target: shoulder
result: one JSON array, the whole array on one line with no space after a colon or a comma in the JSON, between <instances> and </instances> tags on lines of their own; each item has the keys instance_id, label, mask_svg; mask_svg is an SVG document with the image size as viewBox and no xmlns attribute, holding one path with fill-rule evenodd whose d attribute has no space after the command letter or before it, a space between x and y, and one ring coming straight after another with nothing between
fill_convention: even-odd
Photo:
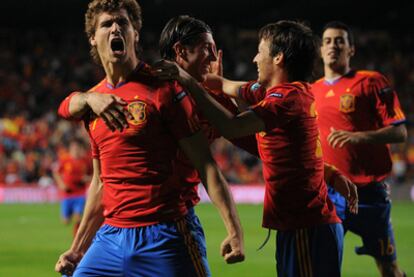
<instances>
[{"instance_id":1,"label":"shoulder","mask_svg":"<svg viewBox=\"0 0 414 277\"><path fill-rule=\"evenodd\" d=\"M356 71L355 76L355 78L360 79L358 80L364 81L369 83L382 82L388 82L387 78L382 74L376 71L364 70L359 70L361 71Z\"/></svg>"},{"instance_id":2,"label":"shoulder","mask_svg":"<svg viewBox=\"0 0 414 277\"><path fill-rule=\"evenodd\" d=\"M320 78L315 81L310 85L314 86L319 86L324 84L324 77Z\"/></svg>"},{"instance_id":3,"label":"shoulder","mask_svg":"<svg viewBox=\"0 0 414 277\"><path fill-rule=\"evenodd\" d=\"M105 88L106 82L106 80L104 79L102 80L98 83L86 91L87 93L92 92L99 92L104 86Z\"/></svg>"},{"instance_id":4,"label":"shoulder","mask_svg":"<svg viewBox=\"0 0 414 277\"><path fill-rule=\"evenodd\" d=\"M305 93L309 91L310 90L310 86L306 83L296 82L292 83L285 83L274 87L269 89L266 93L266 98L281 98L279 99L287 98L291 99L297 97L303 93Z\"/></svg>"}]
</instances>

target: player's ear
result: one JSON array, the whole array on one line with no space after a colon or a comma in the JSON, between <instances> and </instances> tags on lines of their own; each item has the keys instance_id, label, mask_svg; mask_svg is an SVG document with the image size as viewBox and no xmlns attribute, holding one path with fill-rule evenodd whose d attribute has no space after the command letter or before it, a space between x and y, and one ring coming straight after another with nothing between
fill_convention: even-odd
<instances>
[{"instance_id":1,"label":"player's ear","mask_svg":"<svg viewBox=\"0 0 414 277\"><path fill-rule=\"evenodd\" d=\"M139 40L140 37L138 31L135 30L134 32L135 34L135 39L134 37L135 43L137 43L139 42Z\"/></svg>"},{"instance_id":2,"label":"player's ear","mask_svg":"<svg viewBox=\"0 0 414 277\"><path fill-rule=\"evenodd\" d=\"M180 58L181 59L186 60L186 47L179 42L177 42L173 45L173 49L176 57L176 61L178 62Z\"/></svg>"},{"instance_id":3,"label":"player's ear","mask_svg":"<svg viewBox=\"0 0 414 277\"><path fill-rule=\"evenodd\" d=\"M280 52L276 54L273 58L273 63L276 65L281 65L284 61L284 56L283 52Z\"/></svg>"},{"instance_id":4,"label":"player's ear","mask_svg":"<svg viewBox=\"0 0 414 277\"><path fill-rule=\"evenodd\" d=\"M351 46L350 49L349 53L349 57L353 57L355 54L355 50L356 52L355 47L356 46Z\"/></svg>"},{"instance_id":5,"label":"player's ear","mask_svg":"<svg viewBox=\"0 0 414 277\"><path fill-rule=\"evenodd\" d=\"M91 46L96 46L96 44L97 46L96 41L94 36L92 36L89 38L89 42Z\"/></svg>"}]
</instances>

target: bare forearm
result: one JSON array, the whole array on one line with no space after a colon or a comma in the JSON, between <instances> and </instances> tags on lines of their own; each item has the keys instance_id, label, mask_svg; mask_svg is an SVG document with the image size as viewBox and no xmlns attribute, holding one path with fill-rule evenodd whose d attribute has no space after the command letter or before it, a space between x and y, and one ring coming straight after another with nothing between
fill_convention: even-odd
<instances>
[{"instance_id":1,"label":"bare forearm","mask_svg":"<svg viewBox=\"0 0 414 277\"><path fill-rule=\"evenodd\" d=\"M238 92L240 87L247 83L248 82L242 81L234 81L224 78L222 78L222 89L224 93L233 98L239 98L239 96Z\"/></svg>"},{"instance_id":2,"label":"bare forearm","mask_svg":"<svg viewBox=\"0 0 414 277\"><path fill-rule=\"evenodd\" d=\"M88 111L89 107L87 101L88 93L77 92L77 93L72 96L70 100L69 107L69 112L71 116L78 119L80 118Z\"/></svg>"},{"instance_id":3,"label":"bare forearm","mask_svg":"<svg viewBox=\"0 0 414 277\"><path fill-rule=\"evenodd\" d=\"M72 244L71 249L73 251L81 253L85 253L89 247L95 234L102 224L104 219L103 215L102 200L102 184L99 182L93 181L89 190L84 213L81 223L75 238Z\"/></svg>"},{"instance_id":4,"label":"bare forearm","mask_svg":"<svg viewBox=\"0 0 414 277\"><path fill-rule=\"evenodd\" d=\"M217 128L221 134L227 138L229 138L227 134L229 129L232 125L232 121L234 117L234 115L219 104L215 99L210 96L196 80L191 79L181 83L189 92L190 92L197 104L197 106L201 108L203 112L206 116L213 124Z\"/></svg>"},{"instance_id":5,"label":"bare forearm","mask_svg":"<svg viewBox=\"0 0 414 277\"><path fill-rule=\"evenodd\" d=\"M361 143L383 144L396 143L401 143L405 141L407 137L407 131L405 125L402 124L397 126L387 126L383 128L376 130L370 131L358 132L361 136Z\"/></svg>"},{"instance_id":6,"label":"bare forearm","mask_svg":"<svg viewBox=\"0 0 414 277\"><path fill-rule=\"evenodd\" d=\"M234 235L241 234L242 230L241 225L234 201L226 181L221 173L217 170L216 165L211 165L206 168L205 175L206 176L202 176L203 184L207 184L205 187L213 204L216 206L219 211L227 231L229 235Z\"/></svg>"}]
</instances>

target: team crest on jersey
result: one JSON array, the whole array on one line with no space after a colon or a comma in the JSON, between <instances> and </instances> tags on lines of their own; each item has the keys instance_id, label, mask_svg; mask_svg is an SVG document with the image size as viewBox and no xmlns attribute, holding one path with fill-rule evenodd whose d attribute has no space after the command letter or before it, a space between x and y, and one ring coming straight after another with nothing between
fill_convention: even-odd
<instances>
[{"instance_id":1,"label":"team crest on jersey","mask_svg":"<svg viewBox=\"0 0 414 277\"><path fill-rule=\"evenodd\" d=\"M349 113L355 111L355 96L351 94L345 94L340 97L340 111L345 113Z\"/></svg>"},{"instance_id":2,"label":"team crest on jersey","mask_svg":"<svg viewBox=\"0 0 414 277\"><path fill-rule=\"evenodd\" d=\"M146 121L146 103L142 101L135 101L128 104L128 110L134 118L133 120L129 120L129 124L130 123L133 125L139 125Z\"/></svg>"}]
</instances>

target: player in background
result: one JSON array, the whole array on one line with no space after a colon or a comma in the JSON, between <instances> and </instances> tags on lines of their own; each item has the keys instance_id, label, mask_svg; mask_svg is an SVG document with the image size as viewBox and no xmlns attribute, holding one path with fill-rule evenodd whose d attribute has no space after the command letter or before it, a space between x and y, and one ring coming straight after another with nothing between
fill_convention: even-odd
<instances>
[{"instance_id":1,"label":"player in background","mask_svg":"<svg viewBox=\"0 0 414 277\"><path fill-rule=\"evenodd\" d=\"M256 134L260 156L263 162L263 172L266 185L263 220L263 227L277 230L277 247L276 254L278 276L340 276L343 230L332 203L328 198L326 184L324 180L323 162L319 139L313 95L309 85L305 81L311 73L317 53L317 44L311 30L300 23L289 21L280 21L266 26L259 31L260 43L258 53L254 59L258 69L258 81L246 84L240 83L230 87L223 87L224 91L245 101L252 106L246 111L237 115L231 114L215 101L194 78L176 64L168 61L161 62L155 67L154 74L163 79L177 79L192 95L198 106L209 120L220 132L227 139ZM353 204L356 196L352 194L349 199ZM258 90L262 86L266 90Z\"/></svg>"},{"instance_id":2,"label":"player in background","mask_svg":"<svg viewBox=\"0 0 414 277\"><path fill-rule=\"evenodd\" d=\"M89 185L91 177L91 168L90 161L85 152L85 147L83 143L80 139L72 139L69 144L68 153L60 157L56 164L52 167L52 173L57 186L58 187L61 200L61 214L62 222L67 226L73 219L74 225L73 235L75 235L79 226L83 212L85 203L87 186Z\"/></svg>"},{"instance_id":3,"label":"player in background","mask_svg":"<svg viewBox=\"0 0 414 277\"><path fill-rule=\"evenodd\" d=\"M205 137L199 130L199 124L191 102L185 91L176 83L159 81L150 75L150 68L139 60L136 52L141 24L141 9L135 1L95 0L89 4L86 16L86 31L92 47L92 55L105 69L106 79L95 87L97 92L111 93L124 100L131 117L127 123L130 127L122 132L110 130L102 119L89 112L84 119L92 145L94 174L89 192L84 215L78 232L69 250L60 256L55 268L59 272L71 275L76 267L75 276L104 276L125 274L155 276L209 276L204 249L200 243L199 226L192 215L188 213L179 188L179 177L175 173L171 162L175 157L179 145L197 169L212 201L219 210L228 234L221 246L222 255L228 264L244 260L242 231L233 200L223 177L212 158ZM68 106L62 107L63 113L70 114L70 101Z\"/></svg>"},{"instance_id":4,"label":"player in background","mask_svg":"<svg viewBox=\"0 0 414 277\"><path fill-rule=\"evenodd\" d=\"M334 21L326 24L322 32L321 54L324 65L324 77L314 83L312 87L315 95L322 146L325 161L334 166L357 185L359 197L359 213L355 215L346 212L343 221L344 231L348 230L362 237L363 247L356 247L356 253L369 255L374 257L379 270L382 276L404 276L397 264L395 241L390 216L391 205L388 186L385 181L391 170L392 165L388 143L402 143L407 139L406 118L401 109L397 95L386 78L378 72L372 71L352 70L350 62L355 53L355 45L353 33L349 27L342 22ZM329 195L335 200L338 210L343 210L344 204L334 191Z\"/></svg>"}]
</instances>

